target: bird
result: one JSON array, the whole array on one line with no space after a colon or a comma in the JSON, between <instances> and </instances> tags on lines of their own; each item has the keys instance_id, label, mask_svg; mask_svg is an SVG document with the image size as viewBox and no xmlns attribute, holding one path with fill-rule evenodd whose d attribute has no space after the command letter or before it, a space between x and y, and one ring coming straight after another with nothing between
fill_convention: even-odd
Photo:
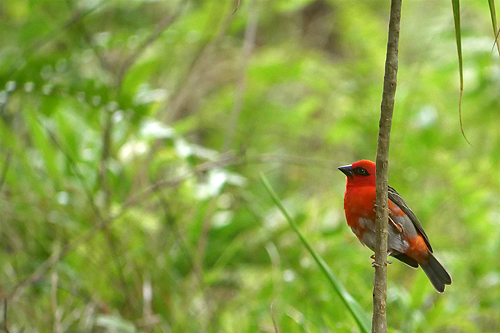
<instances>
[{"instance_id":1,"label":"bird","mask_svg":"<svg viewBox=\"0 0 500 333\"><path fill-rule=\"evenodd\" d=\"M433 254L433 250L422 225L414 213L395 189L388 186L388 255L393 257L414 268L421 267L438 293L444 292L445 286L452 283L451 276ZM376 164L368 160L361 160L349 165L342 166L337 168L346 175L346 186L344 196L344 208L347 224L362 244L375 251L376 240L375 221L375 209L376 187L375 176Z\"/></svg>"}]
</instances>

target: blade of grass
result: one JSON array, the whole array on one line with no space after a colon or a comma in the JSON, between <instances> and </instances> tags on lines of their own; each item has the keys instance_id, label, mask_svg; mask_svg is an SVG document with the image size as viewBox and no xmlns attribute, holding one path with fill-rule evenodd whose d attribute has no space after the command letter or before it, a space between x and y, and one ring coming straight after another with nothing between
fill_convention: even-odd
<instances>
[{"instance_id":1,"label":"blade of grass","mask_svg":"<svg viewBox=\"0 0 500 333\"><path fill-rule=\"evenodd\" d=\"M358 302L357 302L337 278L323 259L312 247L303 235L295 222L288 213L282 204L279 198L264 175L260 173L260 178L266 189L277 206L294 230L303 244L312 256L322 271L329 281L334 290L340 297L355 320L361 332L366 333L371 332L371 322L369 317Z\"/></svg>"},{"instance_id":2,"label":"blade of grass","mask_svg":"<svg viewBox=\"0 0 500 333\"><path fill-rule=\"evenodd\" d=\"M462 51L461 36L460 13L460 4L459 0L452 0L453 13L454 19L455 33L457 48L458 57L459 65L460 85L459 100L459 113L460 129L463 136L467 143L472 146L466 136L464 132L462 120L462 112L461 108L462 104L463 86L463 62Z\"/></svg>"},{"instance_id":3,"label":"blade of grass","mask_svg":"<svg viewBox=\"0 0 500 333\"><path fill-rule=\"evenodd\" d=\"M498 41L498 36L500 32L497 27L496 13L494 0L488 0L491 17L493 30L495 37L495 44L497 47L497 49L500 56L500 45Z\"/></svg>"}]
</instances>

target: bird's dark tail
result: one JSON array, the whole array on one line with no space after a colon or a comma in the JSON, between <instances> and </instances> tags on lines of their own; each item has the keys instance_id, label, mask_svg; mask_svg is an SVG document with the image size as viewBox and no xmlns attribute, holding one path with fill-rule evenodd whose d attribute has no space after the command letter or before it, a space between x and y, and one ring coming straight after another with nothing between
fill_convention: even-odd
<instances>
[{"instance_id":1,"label":"bird's dark tail","mask_svg":"<svg viewBox=\"0 0 500 333\"><path fill-rule=\"evenodd\" d=\"M450 285L452 282L451 277L444 267L443 267L433 255L432 253L429 253L429 257L426 264L419 263L422 268L432 284L437 291L441 293L445 291L445 285Z\"/></svg>"}]
</instances>

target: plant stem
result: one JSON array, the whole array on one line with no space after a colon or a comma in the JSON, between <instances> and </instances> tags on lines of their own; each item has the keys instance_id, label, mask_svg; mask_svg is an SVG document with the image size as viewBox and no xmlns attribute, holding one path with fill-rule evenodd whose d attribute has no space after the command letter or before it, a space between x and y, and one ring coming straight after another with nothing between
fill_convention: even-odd
<instances>
[{"instance_id":1,"label":"plant stem","mask_svg":"<svg viewBox=\"0 0 500 333\"><path fill-rule=\"evenodd\" d=\"M379 129L378 146L376 160L376 234L375 271L373 297L373 308L372 333L387 333L386 310L387 270L387 246L388 224L388 158L391 126L392 120L395 97L397 79L398 59L398 51L401 11L401 6L402 0L392 0L390 17L383 92L381 107L381 115L379 125Z\"/></svg>"}]
</instances>

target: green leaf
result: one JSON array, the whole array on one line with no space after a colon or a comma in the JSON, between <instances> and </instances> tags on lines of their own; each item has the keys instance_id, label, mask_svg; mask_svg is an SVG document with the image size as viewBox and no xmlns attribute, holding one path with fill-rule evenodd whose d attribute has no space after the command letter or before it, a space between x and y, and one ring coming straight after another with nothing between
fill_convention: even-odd
<instances>
[{"instance_id":1,"label":"green leaf","mask_svg":"<svg viewBox=\"0 0 500 333\"><path fill-rule=\"evenodd\" d=\"M342 300L357 323L360 330L365 333L371 332L371 322L369 317L358 302L353 297L341 283L337 278L323 259L312 247L301 232L297 225L285 209L277 195L264 175L261 173L260 178L266 189L279 209L297 234L304 246L305 246L329 281L334 290Z\"/></svg>"},{"instance_id":2,"label":"green leaf","mask_svg":"<svg viewBox=\"0 0 500 333\"><path fill-rule=\"evenodd\" d=\"M491 17L492 23L493 31L495 38L495 44L496 44L499 55L500 55L500 45L498 42L498 35L500 31L499 31L497 27L496 12L495 7L494 0L488 0Z\"/></svg>"},{"instance_id":3,"label":"green leaf","mask_svg":"<svg viewBox=\"0 0 500 333\"><path fill-rule=\"evenodd\" d=\"M461 112L462 114L461 105L462 107L463 84L463 62L462 51L461 36L460 13L460 5L459 0L452 0L453 13L454 17L455 33L455 37L457 46L457 50L459 63L460 87L459 98L459 116L460 126L461 132L466 141L471 145L464 132Z\"/></svg>"}]
</instances>

